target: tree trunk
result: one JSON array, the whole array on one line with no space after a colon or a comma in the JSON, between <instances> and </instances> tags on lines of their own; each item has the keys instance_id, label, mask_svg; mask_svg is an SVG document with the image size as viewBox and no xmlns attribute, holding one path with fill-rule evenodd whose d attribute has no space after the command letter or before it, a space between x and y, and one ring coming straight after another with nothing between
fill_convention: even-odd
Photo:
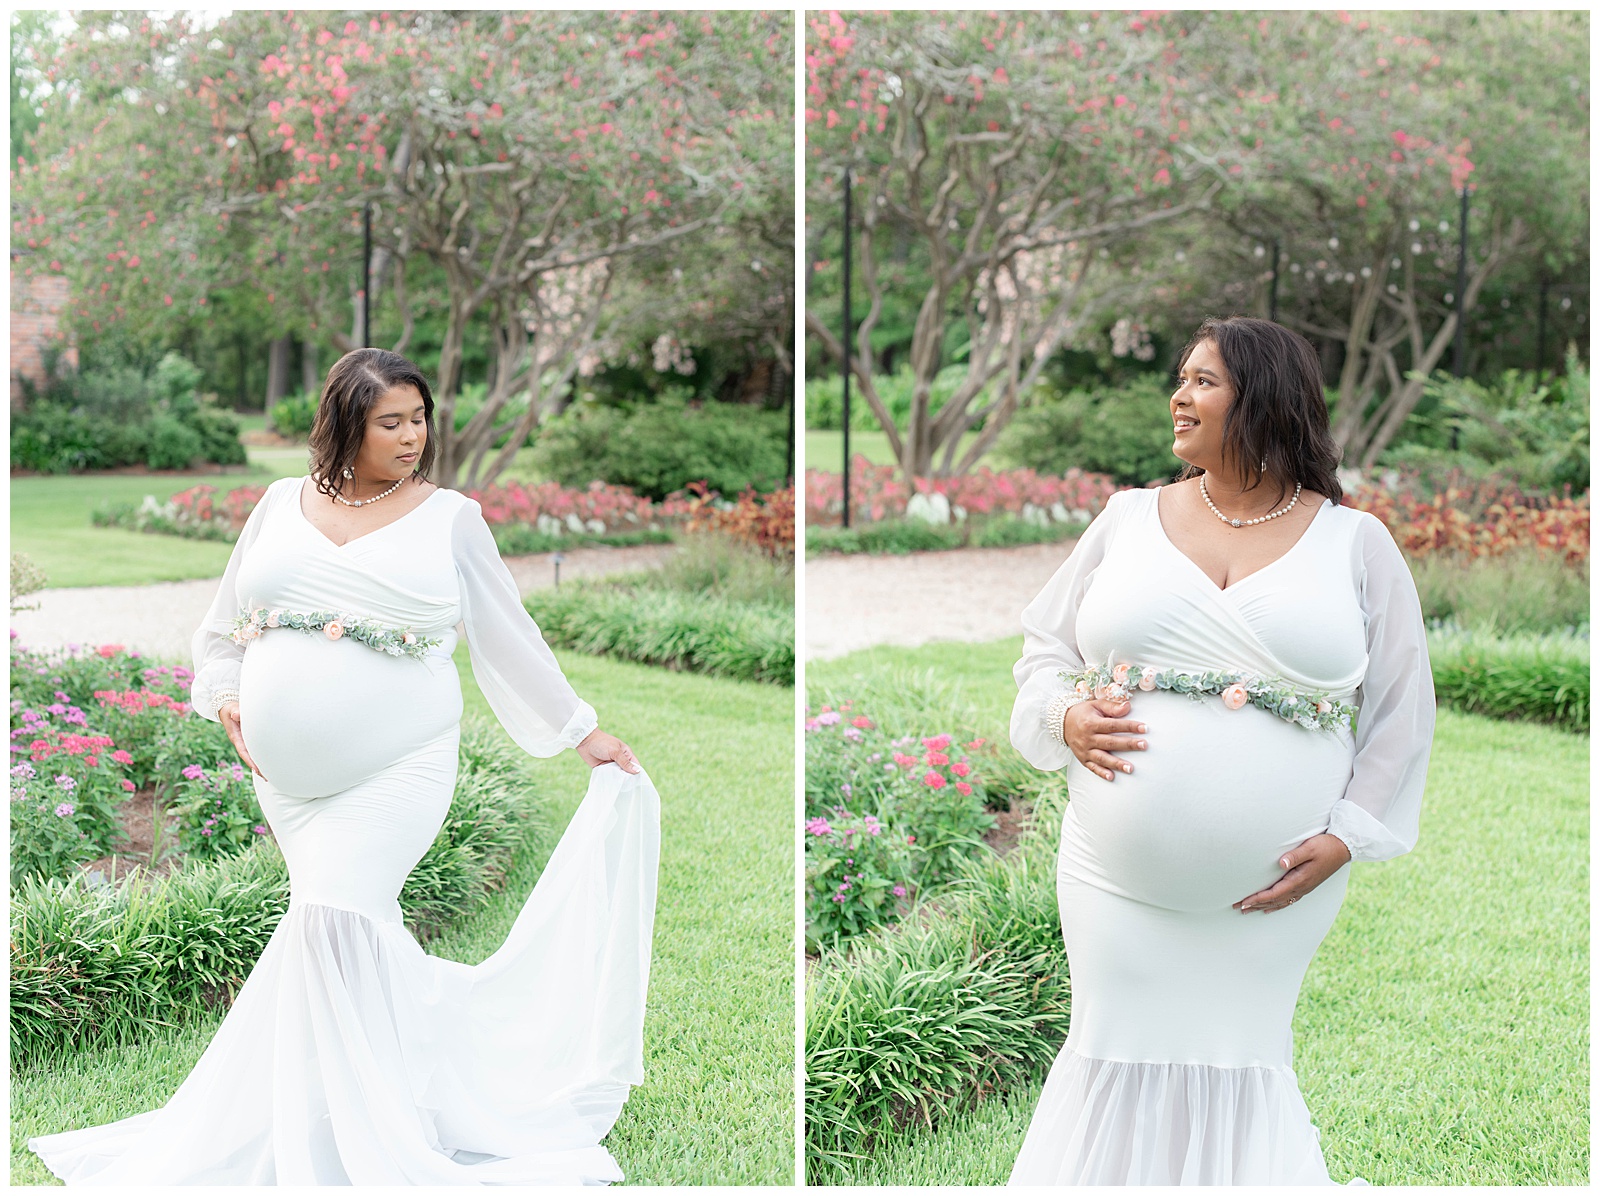
<instances>
[{"instance_id":1,"label":"tree trunk","mask_svg":"<svg viewBox=\"0 0 1600 1196\"><path fill-rule=\"evenodd\" d=\"M301 343L301 389L312 396L320 393L321 379L318 367L318 350L315 341L308 338Z\"/></svg>"},{"instance_id":2,"label":"tree trunk","mask_svg":"<svg viewBox=\"0 0 1600 1196\"><path fill-rule=\"evenodd\" d=\"M265 406L268 411L288 394L292 359L292 337L286 334L270 341Z\"/></svg>"}]
</instances>

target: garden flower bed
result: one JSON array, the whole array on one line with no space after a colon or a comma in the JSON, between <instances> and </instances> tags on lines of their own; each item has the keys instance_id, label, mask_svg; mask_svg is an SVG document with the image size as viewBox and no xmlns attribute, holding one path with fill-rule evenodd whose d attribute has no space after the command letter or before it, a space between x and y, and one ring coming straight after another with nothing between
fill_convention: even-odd
<instances>
[{"instance_id":1,"label":"garden flower bed","mask_svg":"<svg viewBox=\"0 0 1600 1196\"><path fill-rule=\"evenodd\" d=\"M13 1063L80 1047L134 1041L149 1025L173 1023L232 998L288 904L287 873L256 801L253 782L219 724L198 718L184 700L192 674L181 666L152 665L118 645L35 654L18 644L11 640L11 1038ZM514 858L543 828L537 798L529 792L522 756L486 723L472 719L463 725L462 761L452 806L438 837L408 879L400 900L413 933L424 939L474 912L502 882ZM148 845L134 855L131 828L141 815L155 824Z\"/></svg>"}]
</instances>

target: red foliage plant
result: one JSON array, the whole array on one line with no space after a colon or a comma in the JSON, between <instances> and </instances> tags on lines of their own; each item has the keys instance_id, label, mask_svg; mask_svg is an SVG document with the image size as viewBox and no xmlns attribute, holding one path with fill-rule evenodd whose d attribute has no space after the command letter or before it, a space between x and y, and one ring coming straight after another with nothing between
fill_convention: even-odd
<instances>
[{"instance_id":1,"label":"red foliage plant","mask_svg":"<svg viewBox=\"0 0 1600 1196\"><path fill-rule=\"evenodd\" d=\"M1382 520L1408 557L1455 553L1470 558L1499 556L1522 548L1557 554L1568 564L1581 564L1589 555L1589 495L1537 497L1501 481L1450 484L1429 496L1415 478L1405 478L1392 488L1365 483L1344 494L1344 504L1369 512Z\"/></svg>"}]
</instances>

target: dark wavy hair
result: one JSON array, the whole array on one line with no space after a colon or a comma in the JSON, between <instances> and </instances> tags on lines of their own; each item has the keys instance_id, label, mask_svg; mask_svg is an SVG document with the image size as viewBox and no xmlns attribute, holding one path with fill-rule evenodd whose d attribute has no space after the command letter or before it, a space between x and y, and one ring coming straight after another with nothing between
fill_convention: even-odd
<instances>
[{"instance_id":1,"label":"dark wavy hair","mask_svg":"<svg viewBox=\"0 0 1600 1196\"><path fill-rule=\"evenodd\" d=\"M1319 359L1312 345L1299 334L1271 321L1243 316L1207 317L1189 340L1179 357L1177 369L1181 370L1196 347L1207 340L1215 344L1232 382L1234 397L1223 424L1222 457L1253 489L1269 479L1278 486L1278 499L1284 498L1296 482L1339 503L1343 493L1335 472L1342 453L1331 434ZM1177 475L1180 481L1200 475L1205 471L1189 464Z\"/></svg>"},{"instance_id":2,"label":"dark wavy hair","mask_svg":"<svg viewBox=\"0 0 1600 1196\"><path fill-rule=\"evenodd\" d=\"M416 365L399 354L375 348L361 348L345 354L333 366L326 378L309 438L309 470L316 478L317 490L332 497L341 490L345 480L341 471L355 462L365 437L368 416L376 399L396 386L411 385L419 392L425 406L426 440L414 474L426 478L436 456L436 432L434 420L434 402L428 381Z\"/></svg>"}]
</instances>

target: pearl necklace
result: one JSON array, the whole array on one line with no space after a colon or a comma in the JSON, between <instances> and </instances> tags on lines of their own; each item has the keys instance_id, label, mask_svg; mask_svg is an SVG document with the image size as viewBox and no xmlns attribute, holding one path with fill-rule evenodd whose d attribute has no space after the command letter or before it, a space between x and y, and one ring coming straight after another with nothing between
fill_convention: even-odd
<instances>
[{"instance_id":1,"label":"pearl necklace","mask_svg":"<svg viewBox=\"0 0 1600 1196\"><path fill-rule=\"evenodd\" d=\"M407 479L405 476L398 480L386 491L366 500L347 500L337 493L332 497L347 506L358 507L377 502L391 494L401 486Z\"/></svg>"},{"instance_id":2,"label":"pearl necklace","mask_svg":"<svg viewBox=\"0 0 1600 1196\"><path fill-rule=\"evenodd\" d=\"M1235 528L1262 523L1283 516L1296 505L1302 488L1301 484L1297 482L1293 496L1282 509L1254 519L1242 520L1225 516L1213 503L1206 488L1205 478L1203 473L1200 478L1200 489L1203 499L1211 510L1219 519Z\"/></svg>"}]
</instances>

